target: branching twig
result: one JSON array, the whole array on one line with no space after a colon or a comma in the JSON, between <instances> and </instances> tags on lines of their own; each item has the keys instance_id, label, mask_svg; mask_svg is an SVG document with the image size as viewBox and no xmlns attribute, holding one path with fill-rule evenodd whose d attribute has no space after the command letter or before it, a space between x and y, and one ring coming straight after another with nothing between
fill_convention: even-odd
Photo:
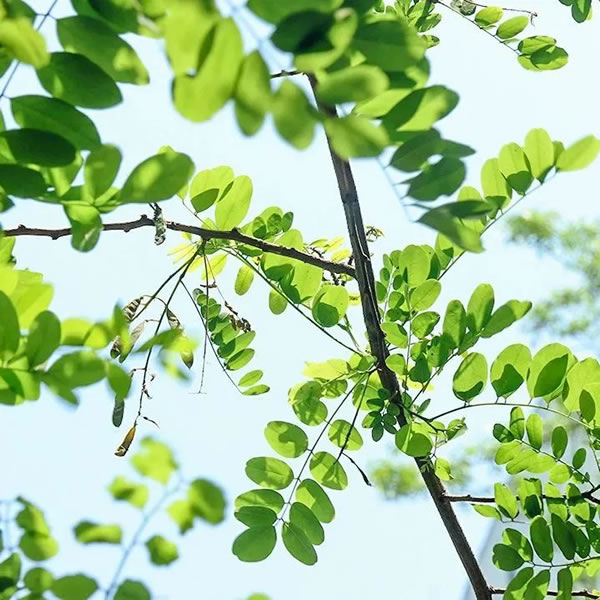
<instances>
[{"instance_id":1,"label":"branching twig","mask_svg":"<svg viewBox=\"0 0 600 600\"><path fill-rule=\"evenodd\" d=\"M351 266L322 259L301 251L291 248L264 241L242 233L237 228L228 231L208 229L170 221L165 221L165 227L170 230L184 232L199 236L206 240L214 239L227 240L251 246L266 252L291 258L320 267L332 273L343 274L355 277L355 271ZM15 228L3 231L0 234L8 237L27 236L34 236L49 237L55 240L72 234L72 228L52 229L37 228L21 225ZM103 231L121 231L128 232L135 229L155 226L153 219L146 216L142 216L134 221L103 224Z\"/></svg>"},{"instance_id":2,"label":"branching twig","mask_svg":"<svg viewBox=\"0 0 600 600\"><path fill-rule=\"evenodd\" d=\"M466 15L463 14L458 10L454 8L449 4L447 4L441 0L436 0L436 4L438 4L457 14L479 29L510 50L518 56L520 55L518 51L514 48L507 44L502 40L498 38L492 33L486 29L482 27L475 21L471 19Z\"/></svg>"},{"instance_id":3,"label":"branching twig","mask_svg":"<svg viewBox=\"0 0 600 600\"><path fill-rule=\"evenodd\" d=\"M569 596L595 599L600 599L600 595L590 591L583 589L585 590L572 591ZM493 595L498 595L505 594L506 590L505 588L490 587L490 593ZM546 596L550 596L555 597L559 596L560 592L552 590L545 591Z\"/></svg>"},{"instance_id":4,"label":"branching twig","mask_svg":"<svg viewBox=\"0 0 600 600\"><path fill-rule=\"evenodd\" d=\"M110 583L107 587L105 593L105 600L109 600L113 596L120 576L131 553L135 547L139 542L140 538L149 522L164 505L167 499L168 499L179 491L181 487L181 481L177 486L164 492L153 507L144 515L129 543L125 548Z\"/></svg>"}]
</instances>

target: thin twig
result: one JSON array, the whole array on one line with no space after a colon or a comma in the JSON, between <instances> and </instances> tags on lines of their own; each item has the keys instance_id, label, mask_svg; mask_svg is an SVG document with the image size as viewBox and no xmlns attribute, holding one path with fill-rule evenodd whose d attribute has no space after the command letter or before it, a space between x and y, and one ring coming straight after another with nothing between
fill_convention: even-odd
<instances>
[{"instance_id":1,"label":"thin twig","mask_svg":"<svg viewBox=\"0 0 600 600\"><path fill-rule=\"evenodd\" d=\"M165 225L168 230L184 232L199 236L206 240L214 239L227 240L251 246L270 253L288 257L320 267L332 273L343 274L355 277L355 271L350 265L328 261L298 250L268 242L242 233L237 228L227 231L209 229L166 220ZM34 236L49 237L55 240L72 234L72 228L53 229L37 228L20 225L18 227L0 232L0 234L8 237L27 236ZM135 229L146 227L154 227L154 220L146 216L142 216L134 221L110 223L103 224L103 231L121 231L128 232Z\"/></svg>"},{"instance_id":2,"label":"thin twig","mask_svg":"<svg viewBox=\"0 0 600 600\"><path fill-rule=\"evenodd\" d=\"M294 76L298 75L302 75L305 73L304 72L297 70L281 70L281 71L274 73L270 74L270 78L273 79L277 78Z\"/></svg>"},{"instance_id":3,"label":"thin twig","mask_svg":"<svg viewBox=\"0 0 600 600\"><path fill-rule=\"evenodd\" d=\"M7 79L0 93L0 99L4 97L8 87L16 72L21 63L20 61L16 61L16 62L10 73L8 74ZM59 0L53 0L52 4L51 4L46 13L42 14L42 18L38 25L35 27L36 31L39 31L47 19L54 8L58 1Z\"/></svg>"},{"instance_id":4,"label":"thin twig","mask_svg":"<svg viewBox=\"0 0 600 600\"><path fill-rule=\"evenodd\" d=\"M125 548L110 583L106 589L105 594L105 600L109 600L113 596L120 576L131 553L135 547L139 542L140 538L148 524L151 520L163 506L166 500L178 492L181 488L181 482L179 482L176 487L165 491L156 503L143 517L129 543Z\"/></svg>"},{"instance_id":5,"label":"thin twig","mask_svg":"<svg viewBox=\"0 0 600 600\"><path fill-rule=\"evenodd\" d=\"M441 0L436 0L436 4L438 4L457 14L479 29L510 50L518 56L520 56L518 50L505 43L505 42L486 29L482 27L475 21L471 19L466 15L462 14L459 10L457 10L450 5L445 3Z\"/></svg>"},{"instance_id":6,"label":"thin twig","mask_svg":"<svg viewBox=\"0 0 600 600\"><path fill-rule=\"evenodd\" d=\"M581 597L595 599L599 599L600 595L590 591L583 589L585 590L572 591L569 596L576 597ZM498 588L493 586L489 588L492 595L498 595L505 594L507 590L504 588ZM562 592L551 590L545 592L546 596L558 597Z\"/></svg>"},{"instance_id":7,"label":"thin twig","mask_svg":"<svg viewBox=\"0 0 600 600\"><path fill-rule=\"evenodd\" d=\"M177 289L182 282L187 272L195 258L195 256L186 262L173 289L164 305L163 310L158 320L154 335L156 336L160 329L162 323ZM143 398L147 391L146 383L150 359L155 345L151 345L148 349L146 359L143 370L142 382L138 404L138 411L134 423L135 426L142 413L143 402Z\"/></svg>"}]
</instances>

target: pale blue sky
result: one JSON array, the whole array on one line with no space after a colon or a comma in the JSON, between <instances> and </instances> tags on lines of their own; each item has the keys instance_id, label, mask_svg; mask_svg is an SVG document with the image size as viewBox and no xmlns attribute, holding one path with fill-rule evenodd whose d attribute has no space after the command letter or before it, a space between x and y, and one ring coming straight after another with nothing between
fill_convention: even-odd
<instances>
[{"instance_id":1,"label":"pale blue sky","mask_svg":"<svg viewBox=\"0 0 600 600\"><path fill-rule=\"evenodd\" d=\"M456 600L465 586L462 569L429 500L386 502L349 467L351 482L347 491L333 494L337 514L319 551L319 562L312 569L294 561L280 545L266 562L242 564L230 553L231 542L242 528L229 513L226 522L216 527L198 526L179 542L181 559L167 570L149 568L143 547L132 556L124 575L147 582L158 597L238 600L257 590L269 594L273 600L395 598ZM539 12L534 33L552 35L570 52L571 63L561 71L535 74L521 69L512 53L454 14L444 11L442 25L435 31L443 43L431 51L432 83L441 83L461 93L458 108L439 125L445 137L472 145L479 152L469 160L468 182L478 186L480 165L509 141L522 142L530 127L543 127L566 145L590 133L600 134L600 94L596 59L600 54L600 19L577 26L559 1L510 2ZM207 124L191 124L175 113L169 100L170 73L159 44L152 40L131 38L151 73L152 83L146 87L122 87L125 103L113 109L92 113L104 140L119 145L125 153L120 182L133 166L166 143L192 156L198 170L224 164L254 180L253 215L272 204L295 212L297 225L309 240L344 233L343 216L323 135L319 134L309 150L299 153L280 140L269 121L258 136L248 139L241 137L229 106ZM4 458L0 498L20 494L42 506L62 547L59 556L49 563L57 574L87 571L106 584L120 556L114 549L78 546L73 540L70 527L83 518L124 524L128 534L137 526L137 510L113 502L104 489L116 474L134 475L125 461L112 455L124 432L110 425L112 398L103 384L83 391L80 406L75 412L47 393L36 403L14 408L0 407L0 449ZM333 344L308 327L290 310L276 318L267 308L268 290L258 282L241 302L232 292L231 282L236 270L231 264L222 287L257 330L255 366L264 370L272 392L256 398L239 397L209 356L205 395L191 395L197 382L182 387L161 375L153 385L153 398L145 412L162 425L158 433L149 425L140 432L156 435L174 448L188 478L204 476L223 486L230 501L253 485L242 472L247 458L272 453L261 432L269 419L294 420L287 403L287 389L302 378L303 361L343 356ZM20 266L43 272L56 289L52 308L62 317L77 315L99 320L109 314L116 300L122 302L154 289L172 268L166 249L180 243L178 235L170 233L164 246L154 247L150 229L127 233L105 233L91 255L75 253L68 240L18 239L16 250ZM485 238L486 253L463 259L446 279L438 307L454 296L466 301L474 287L483 280L494 284L498 300L540 298L568 275L530 252L506 246L501 227ZM360 160L353 162L366 223L381 227L387 235L373 247L378 254L418 241L433 243L433 232L410 222L375 160ZM582 173L561 175L523 204L523 208L553 209L572 217L598 217L597 194L600 163ZM67 220L56 208L19 199L16 208L2 217L5 228L20 223L42 226L63 226ZM486 523L467 508L459 514L475 549L483 540ZM8 94L35 93L37 82L32 69L22 66L11 84ZM474 425L465 441L471 443L489 433L496 413L471 414ZM522 335L515 328L481 345L491 356ZM200 336L199 325L184 296L175 300L176 313ZM362 466L388 453L390 443L368 444L359 459ZM174 525L161 516L148 530L176 538ZM189 220L189 215L174 202L163 206L168 219ZM146 211L139 207L124 207L106 220L133 218ZM441 408L454 405L442 382L434 399ZM43 31L52 38L54 23L48 20ZM129 423L135 410L131 402L124 421ZM62 0L57 7L65 15L70 7ZM2 99L0 106L6 118L9 103Z\"/></svg>"}]
</instances>

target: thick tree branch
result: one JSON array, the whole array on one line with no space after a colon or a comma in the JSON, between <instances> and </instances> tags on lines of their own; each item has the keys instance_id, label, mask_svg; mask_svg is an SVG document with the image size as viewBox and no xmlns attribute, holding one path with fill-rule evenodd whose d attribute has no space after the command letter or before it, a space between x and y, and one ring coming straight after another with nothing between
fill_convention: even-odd
<instances>
[{"instance_id":1,"label":"thick tree branch","mask_svg":"<svg viewBox=\"0 0 600 600\"><path fill-rule=\"evenodd\" d=\"M599 594L583 589L585 590L572 591L570 595L573 597L578 597L589 598L597 600L600 598ZM501 588L491 587L490 591L492 595L500 595L506 592L506 588ZM545 592L546 597L555 597L559 596L559 591L549 590Z\"/></svg>"},{"instance_id":2,"label":"thick tree branch","mask_svg":"<svg viewBox=\"0 0 600 600\"><path fill-rule=\"evenodd\" d=\"M292 248L277 245L242 233L236 229L227 231L219 230L213 230L171 221L165 221L166 229L176 231L185 232L199 236L205 240L216 239L229 240L257 248L269 253L281 255L320 267L332 273L348 275L355 278L355 270L348 264L332 262ZM55 240L72 234L72 228L52 229L35 228L21 225L13 229L0 231L0 234L8 237L29 236L49 237ZM110 223L103 224L104 231L119 231L128 232L135 229L146 227L154 227L154 220L146 216L142 216L134 221Z\"/></svg>"},{"instance_id":3,"label":"thick tree branch","mask_svg":"<svg viewBox=\"0 0 600 600\"><path fill-rule=\"evenodd\" d=\"M401 406L401 393L398 381L394 373L386 366L385 359L389 354L380 324L380 318L375 289L375 283L357 191L349 162L341 159L335 152L328 138L329 148L344 210L353 253L357 282L359 287L363 312L371 353L377 359L377 369L382 385L389 391L391 400ZM477 600L491 600L490 590L466 537L450 503L444 501L445 490L439 478L433 473L430 462L426 459L416 459L420 472L468 576ZM317 106L326 116L337 118L337 110L321 103L317 98ZM399 425L404 425L406 421L402 410L398 419ZM316 85L315 76L308 76L314 93Z\"/></svg>"}]
</instances>

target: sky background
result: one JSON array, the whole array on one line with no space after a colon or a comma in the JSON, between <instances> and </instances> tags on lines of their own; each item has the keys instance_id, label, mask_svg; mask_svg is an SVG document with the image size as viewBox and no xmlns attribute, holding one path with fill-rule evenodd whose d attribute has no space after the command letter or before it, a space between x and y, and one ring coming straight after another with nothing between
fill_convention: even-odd
<instances>
[{"instance_id":1,"label":"sky background","mask_svg":"<svg viewBox=\"0 0 600 600\"><path fill-rule=\"evenodd\" d=\"M290 557L280 543L266 562L244 565L230 553L231 542L242 529L229 510L225 523L215 527L199 524L181 539L167 516L154 519L144 540L157 531L178 542L181 558L167 569L149 568L144 547L134 552L123 574L146 582L157 597L240 600L253 592L266 592L273 600L399 598L459 600L465 588L464 573L429 499L387 502L348 465L350 484L346 492L331 492L338 516L326 529L317 565L307 568ZM600 135L600 88L596 63L600 52L600 18L579 26L558 1L507 2L539 12L532 34L554 35L570 54L570 64L558 72L532 73L521 68L512 53L442 6L443 22L434 32L443 43L428 53L432 66L430 83L443 84L460 93L459 107L438 125L444 137L472 145L478 154L468 159L468 183L478 186L480 165L511 140L522 143L529 128L542 127L567 145L591 133ZM231 505L237 494L255 487L243 474L247 458L273 454L261 433L269 419L295 420L287 401L287 389L302 379L303 363L345 355L291 310L276 318L267 309L268 288L257 281L243 300L234 295L231 284L238 268L230 264L222 282L225 295L257 331L252 368L262 368L272 392L255 398L239 396L209 354L205 394L196 395L200 361L197 355L194 381L182 386L161 374L152 385L153 401L145 403L145 413L160 423L160 431L142 423L137 439L148 433L171 445L187 478L205 477L222 486ZM57 575L85 571L107 584L119 559L119 550L108 547L82 547L72 538L71 527L82 519L122 523L127 537L136 528L140 513L129 505L113 502L105 488L116 475L136 476L128 463L113 454L135 412L135 392L120 431L111 425L112 396L103 384L82 390L76 411L46 392L39 401L14 408L0 406L0 450L4 458L0 483L0 499L20 494L43 507L62 551L48 564ZM191 124L176 113L169 100L171 75L159 41L131 37L153 80L147 87L121 86L125 102L107 111L90 111L104 140L122 148L124 158L117 184L121 183L134 166L166 143L191 156L199 170L225 164L254 180L253 215L274 204L295 213L295 224L308 240L344 234L345 224L325 140L320 131L309 149L300 153L281 141L269 119L259 134L248 140L239 133L230 105L206 124ZM154 290L174 267L166 250L182 242L177 233L169 233L165 245L156 248L150 228L127 233L105 233L90 255L74 252L68 239L19 238L15 249L19 267L43 272L56 289L51 308L61 317L106 318L113 306ZM496 226L485 238L486 253L462 259L444 281L438 308L454 297L466 302L477 283L492 282L498 303L512 298L537 300L570 279L554 262L506 243L506 231ZM382 228L386 236L373 245L377 265L382 253L413 243L434 243L434 232L409 221L417 216L405 211L376 160L353 161L365 222ZM522 204L522 209L555 209L568 218L597 218L600 163L584 171L559 176ZM65 226L68 220L54 207L18 199L15 209L3 216L3 225ZM471 411L470 431L463 442L471 444L489 434L499 412ZM467 508L458 513L475 550L482 547L487 523ZM10 97L40 91L33 69L22 65L8 89ZM173 307L187 329L201 339L201 326L185 295L176 296ZM490 359L506 345L526 338L514 327L480 345ZM368 443L358 458L363 467L390 455L391 439L378 444ZM451 368L438 384L433 403L442 411L456 404L446 391ZM126 220L151 211L132 206L120 208L104 220ZM175 201L162 205L167 219L190 221L190 216ZM56 16L71 14L70 3L59 0ZM42 31L53 44L54 23L50 18ZM8 100L0 101L5 119L9 116ZM246 30L246 49L257 44ZM42 13L47 2L37 2Z\"/></svg>"}]
</instances>

